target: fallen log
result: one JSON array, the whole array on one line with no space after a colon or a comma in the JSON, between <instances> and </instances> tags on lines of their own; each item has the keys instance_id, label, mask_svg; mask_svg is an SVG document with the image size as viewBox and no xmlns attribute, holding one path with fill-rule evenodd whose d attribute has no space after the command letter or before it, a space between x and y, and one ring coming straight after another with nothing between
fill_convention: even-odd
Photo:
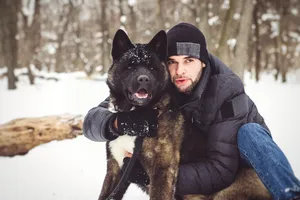
<instances>
[{"instance_id":1,"label":"fallen log","mask_svg":"<svg viewBox=\"0 0 300 200\"><path fill-rule=\"evenodd\" d=\"M26 118L16 119L9 122L5 124L0 125L0 156L8 156L23 155L28 153L28 151L37 146L54 140L61 140L74 138L82 134L83 119L81 115L76 116L68 115L63 115L59 116L50 116L35 118Z\"/></svg>"}]
</instances>

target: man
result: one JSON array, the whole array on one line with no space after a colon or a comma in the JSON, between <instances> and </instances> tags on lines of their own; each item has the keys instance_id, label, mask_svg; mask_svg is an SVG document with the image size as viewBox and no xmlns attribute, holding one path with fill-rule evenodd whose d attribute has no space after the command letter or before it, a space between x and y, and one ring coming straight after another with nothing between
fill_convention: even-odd
<instances>
[{"instance_id":1,"label":"man","mask_svg":"<svg viewBox=\"0 0 300 200\"><path fill-rule=\"evenodd\" d=\"M254 168L262 181L275 199L293 199L300 198L300 182L295 176L288 161L283 153L272 139L270 132L252 100L245 94L243 83L229 68L214 56L207 52L205 38L200 30L191 24L180 23L169 30L167 34L168 42L168 59L167 63L173 86L177 89L172 98L175 103L182 111L186 118L198 132L208 138L207 156L203 162L180 164L177 187L177 194L181 195L192 194L210 194L218 191L230 185L234 180L239 164ZM148 114L133 112L114 114L107 110L108 104L105 100L97 107L91 109L86 116L84 123L84 135L93 141L105 141L112 140L123 134L118 128L125 125L133 129L134 119L147 121L155 124L156 115L154 111ZM133 176L132 181L137 182L148 177ZM144 170L138 164L139 171Z\"/></svg>"}]
</instances>

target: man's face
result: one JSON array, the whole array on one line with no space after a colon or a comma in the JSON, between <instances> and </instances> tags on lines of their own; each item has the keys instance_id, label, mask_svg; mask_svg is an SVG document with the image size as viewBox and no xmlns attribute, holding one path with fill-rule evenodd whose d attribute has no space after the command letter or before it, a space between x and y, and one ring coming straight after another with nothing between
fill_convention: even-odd
<instances>
[{"instance_id":1,"label":"man's face","mask_svg":"<svg viewBox=\"0 0 300 200\"><path fill-rule=\"evenodd\" d=\"M169 57L167 63L169 72L170 72L171 79L174 85L175 85L179 92L182 92L188 94L192 91L195 86L199 81L201 77L202 71L205 66L206 65L199 60L199 59L183 55L179 55L181 56L173 56Z\"/></svg>"}]
</instances>

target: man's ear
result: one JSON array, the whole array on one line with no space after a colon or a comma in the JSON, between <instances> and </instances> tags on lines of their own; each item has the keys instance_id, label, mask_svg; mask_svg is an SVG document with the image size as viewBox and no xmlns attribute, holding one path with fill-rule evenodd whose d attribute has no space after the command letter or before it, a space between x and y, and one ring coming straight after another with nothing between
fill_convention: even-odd
<instances>
[{"instance_id":1,"label":"man's ear","mask_svg":"<svg viewBox=\"0 0 300 200\"><path fill-rule=\"evenodd\" d=\"M112 49L111 55L112 55L113 60L120 58L120 56L128 50L132 48L134 48L134 46L131 42L129 38L125 32L123 30L119 29L116 33L113 40Z\"/></svg>"},{"instance_id":2,"label":"man's ear","mask_svg":"<svg viewBox=\"0 0 300 200\"><path fill-rule=\"evenodd\" d=\"M167 57L167 39L166 32L162 30L156 34L148 44L148 47L158 55L160 59L160 61L166 61Z\"/></svg>"}]
</instances>

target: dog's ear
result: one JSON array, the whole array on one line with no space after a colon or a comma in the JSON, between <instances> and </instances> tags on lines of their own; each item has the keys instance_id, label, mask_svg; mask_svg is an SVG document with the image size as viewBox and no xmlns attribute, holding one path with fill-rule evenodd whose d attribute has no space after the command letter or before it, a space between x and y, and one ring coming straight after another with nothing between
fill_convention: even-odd
<instances>
[{"instance_id":1,"label":"dog's ear","mask_svg":"<svg viewBox=\"0 0 300 200\"><path fill-rule=\"evenodd\" d=\"M148 44L148 47L156 53L159 57L161 61L165 61L167 57L167 39L166 32L162 30L158 32Z\"/></svg>"},{"instance_id":2,"label":"dog's ear","mask_svg":"<svg viewBox=\"0 0 300 200\"><path fill-rule=\"evenodd\" d=\"M116 33L113 40L112 49L111 55L112 55L113 60L120 58L120 56L128 50L132 48L134 48L134 46L131 42L129 38L125 32L123 30L119 29Z\"/></svg>"}]
</instances>

